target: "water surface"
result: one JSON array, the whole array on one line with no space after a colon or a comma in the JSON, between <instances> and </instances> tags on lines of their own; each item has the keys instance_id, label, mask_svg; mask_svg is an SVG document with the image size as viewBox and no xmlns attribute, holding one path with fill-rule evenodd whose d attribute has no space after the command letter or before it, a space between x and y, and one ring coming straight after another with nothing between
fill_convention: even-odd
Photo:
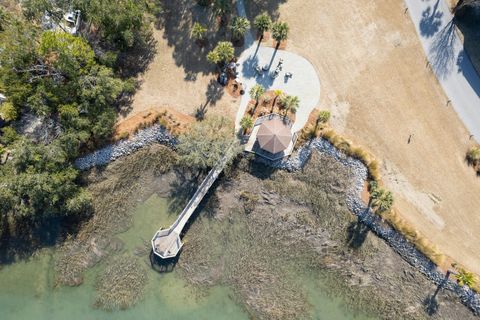
<instances>
[{"instance_id":1,"label":"water surface","mask_svg":"<svg viewBox=\"0 0 480 320\"><path fill-rule=\"evenodd\" d=\"M77 287L54 286L53 264L54 260L54 249L45 249L29 260L4 266L0 271L0 307L2 320L17 319L60 319L78 320L93 319L225 319L250 319L245 308L234 300L234 294L229 288L221 286L199 289L193 287L183 280L177 271L160 274L150 268L145 257L137 257L146 265L148 272L148 283L144 299L137 305L129 310L108 312L93 308L95 297L95 279L105 266L102 262L87 272L84 283ZM146 201L138 205L135 211L133 223L130 229L118 236L125 244L124 251L134 254L135 248L142 247L160 225L168 225L175 219L174 215L168 214L168 199L153 195ZM311 277L303 276L299 280L312 306L313 319L362 320L371 319L348 312L340 299L333 299L322 293L325 288L320 278L313 275Z\"/></svg>"}]
</instances>

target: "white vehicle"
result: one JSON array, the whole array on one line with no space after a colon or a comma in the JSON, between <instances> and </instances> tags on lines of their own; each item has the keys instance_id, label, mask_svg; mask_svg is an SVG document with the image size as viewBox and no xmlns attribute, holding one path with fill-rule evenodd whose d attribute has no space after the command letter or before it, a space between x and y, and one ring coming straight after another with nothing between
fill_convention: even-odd
<instances>
[{"instance_id":1,"label":"white vehicle","mask_svg":"<svg viewBox=\"0 0 480 320\"><path fill-rule=\"evenodd\" d=\"M63 18L59 21L55 21L55 20L50 13L46 12L45 13L42 19L42 25L43 29L48 30L60 30L71 34L76 35L79 29L81 20L81 14L80 10L71 10L63 14Z\"/></svg>"}]
</instances>

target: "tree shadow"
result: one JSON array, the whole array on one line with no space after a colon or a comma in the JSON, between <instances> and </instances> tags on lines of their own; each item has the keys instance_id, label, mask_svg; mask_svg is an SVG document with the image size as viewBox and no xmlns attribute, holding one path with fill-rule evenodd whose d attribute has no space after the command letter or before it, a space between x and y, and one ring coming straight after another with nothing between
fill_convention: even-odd
<instances>
[{"instance_id":1,"label":"tree shadow","mask_svg":"<svg viewBox=\"0 0 480 320\"><path fill-rule=\"evenodd\" d=\"M205 94L207 100L205 105L216 105L217 102L223 97L224 93L224 88L215 80L217 79L211 79L207 87Z\"/></svg>"},{"instance_id":2,"label":"tree shadow","mask_svg":"<svg viewBox=\"0 0 480 320\"><path fill-rule=\"evenodd\" d=\"M438 77L445 79L449 75L452 70L453 65L455 61L455 49L454 44L456 36L455 31L455 22L453 18L447 25L436 34L433 40L429 49L429 55L433 70Z\"/></svg>"},{"instance_id":3,"label":"tree shadow","mask_svg":"<svg viewBox=\"0 0 480 320\"><path fill-rule=\"evenodd\" d=\"M476 92L477 96L480 96L480 78L478 73L475 69L473 64L470 58L467 54L465 50L462 50L459 54L457 58L456 64L457 68L457 72L462 73L467 80L474 91ZM480 41L480 38L477 40Z\"/></svg>"},{"instance_id":4,"label":"tree shadow","mask_svg":"<svg viewBox=\"0 0 480 320\"><path fill-rule=\"evenodd\" d=\"M177 66L182 67L185 74L185 80L190 81L195 81L199 73L205 75L213 73L214 69L206 58L207 53L211 50L218 41L224 40L219 32L219 27L215 17L209 8L197 5L196 1L186 0L161 0L163 9L163 22L161 26L164 30L163 37L167 42L168 46L173 48L172 56ZM208 40L204 46L199 46L191 36L191 28L196 21L207 27L208 31L206 35Z\"/></svg>"},{"instance_id":5,"label":"tree shadow","mask_svg":"<svg viewBox=\"0 0 480 320\"><path fill-rule=\"evenodd\" d=\"M364 224L357 220L356 222L352 222L347 229L347 242L350 248L357 249L361 247L365 241L367 237L369 232L369 228Z\"/></svg>"},{"instance_id":6,"label":"tree shadow","mask_svg":"<svg viewBox=\"0 0 480 320\"><path fill-rule=\"evenodd\" d=\"M455 17L457 26L462 33L464 38L464 47L474 66L477 72L480 73L480 10L478 10L478 4L476 1L460 0L454 10Z\"/></svg>"},{"instance_id":7,"label":"tree shadow","mask_svg":"<svg viewBox=\"0 0 480 320\"><path fill-rule=\"evenodd\" d=\"M245 2L247 14L251 20L254 17L262 12L267 12L271 16L273 20L277 20L280 15L279 9L280 5L287 2L287 0L250 0Z\"/></svg>"},{"instance_id":8,"label":"tree shadow","mask_svg":"<svg viewBox=\"0 0 480 320\"><path fill-rule=\"evenodd\" d=\"M117 58L117 64L116 68L118 73L124 78L128 78L135 77L139 74L145 72L157 53L157 49L156 47L157 43L151 31L145 31L144 37L140 37L136 40L134 45L126 51L120 52Z\"/></svg>"},{"instance_id":9,"label":"tree shadow","mask_svg":"<svg viewBox=\"0 0 480 320\"><path fill-rule=\"evenodd\" d=\"M437 12L440 1L441 0L437 0L433 7L433 8L429 6L427 9L422 12L422 18L419 25L420 31L422 36L428 37L428 38L433 36L438 32L442 22L443 13L438 11Z\"/></svg>"},{"instance_id":10,"label":"tree shadow","mask_svg":"<svg viewBox=\"0 0 480 320\"><path fill-rule=\"evenodd\" d=\"M47 247L52 247L66 240L69 235L74 235L78 233L80 227L85 220L86 216L72 216L68 217L46 219L42 221L36 221L26 218L17 220L15 224L15 233L13 233L9 227L5 227L0 240L0 265L15 263L20 260L24 260L29 258L39 249Z\"/></svg>"},{"instance_id":11,"label":"tree shadow","mask_svg":"<svg viewBox=\"0 0 480 320\"><path fill-rule=\"evenodd\" d=\"M424 308L426 313L430 316L432 316L437 313L439 308L439 304L436 298L435 294L430 296L427 296L423 302Z\"/></svg>"},{"instance_id":12,"label":"tree shadow","mask_svg":"<svg viewBox=\"0 0 480 320\"><path fill-rule=\"evenodd\" d=\"M201 172L194 176L184 170L176 169L175 172L177 177L170 185L170 191L169 198L173 200L169 204L168 211L172 214L179 214L183 209L195 192L199 184L200 184L199 179Z\"/></svg>"}]
</instances>

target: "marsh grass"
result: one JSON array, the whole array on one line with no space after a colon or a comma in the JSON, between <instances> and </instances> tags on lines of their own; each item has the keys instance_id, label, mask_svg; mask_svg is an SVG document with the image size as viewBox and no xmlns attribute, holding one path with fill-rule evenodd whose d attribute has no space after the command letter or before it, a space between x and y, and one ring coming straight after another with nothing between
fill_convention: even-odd
<instances>
[{"instance_id":1,"label":"marsh grass","mask_svg":"<svg viewBox=\"0 0 480 320\"><path fill-rule=\"evenodd\" d=\"M58 248L55 260L55 281L57 285L80 285L83 280L83 274L88 268L92 267L113 252L121 249L122 244L116 240L115 235L128 229L132 223L133 207L141 200L153 192L152 188L155 184L155 179L166 172L170 171L176 160L175 153L168 148L160 145L153 145L139 151L132 155L123 158L103 168L96 168L85 174L83 178L88 185L88 189L93 196L94 213L91 219L85 222L77 236L66 241Z\"/></svg>"},{"instance_id":2,"label":"marsh grass","mask_svg":"<svg viewBox=\"0 0 480 320\"><path fill-rule=\"evenodd\" d=\"M142 300L147 280L147 274L144 265L138 261L134 256L122 255L113 257L107 261L107 266L98 277L96 285L96 294L94 306L101 309L109 311L126 309L136 304Z\"/></svg>"}]
</instances>

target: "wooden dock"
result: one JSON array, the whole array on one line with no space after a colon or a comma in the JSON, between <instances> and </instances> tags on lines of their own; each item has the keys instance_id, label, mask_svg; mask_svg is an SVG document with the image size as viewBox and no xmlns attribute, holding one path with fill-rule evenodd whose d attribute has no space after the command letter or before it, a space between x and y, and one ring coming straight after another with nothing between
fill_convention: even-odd
<instances>
[{"instance_id":1,"label":"wooden dock","mask_svg":"<svg viewBox=\"0 0 480 320\"><path fill-rule=\"evenodd\" d=\"M168 229L161 229L157 231L151 241L153 252L158 256L164 259L176 257L183 245L180 236L182 231L189 219L220 174L222 172L225 165L225 161L223 158L217 166L210 170L208 174L202 182L182 212L173 224Z\"/></svg>"}]
</instances>

